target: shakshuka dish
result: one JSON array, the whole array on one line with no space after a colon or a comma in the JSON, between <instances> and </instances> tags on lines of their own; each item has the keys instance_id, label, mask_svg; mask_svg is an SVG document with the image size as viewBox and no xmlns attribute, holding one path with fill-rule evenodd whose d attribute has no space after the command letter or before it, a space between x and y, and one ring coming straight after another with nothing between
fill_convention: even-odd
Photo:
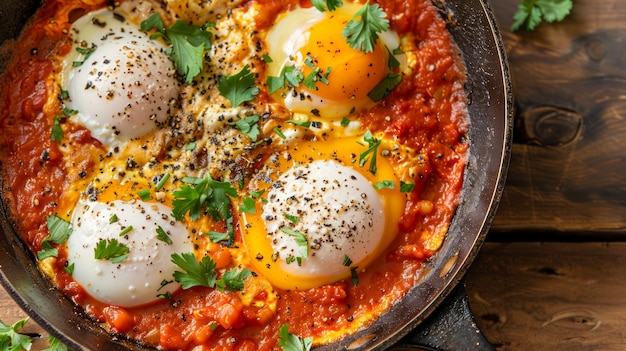
<instances>
[{"instance_id":1,"label":"shakshuka dish","mask_svg":"<svg viewBox=\"0 0 626 351\"><path fill-rule=\"evenodd\" d=\"M460 198L469 145L464 65L439 10L428 0L351 1L347 0L124 0L46 0L18 39L4 46L6 61L0 83L0 154L3 198L16 231L32 251L42 273L90 318L114 336L164 350L294 350L294 344L304 350L332 342L367 327L417 284L424 273L424 264L440 249Z\"/></svg>"}]
</instances>

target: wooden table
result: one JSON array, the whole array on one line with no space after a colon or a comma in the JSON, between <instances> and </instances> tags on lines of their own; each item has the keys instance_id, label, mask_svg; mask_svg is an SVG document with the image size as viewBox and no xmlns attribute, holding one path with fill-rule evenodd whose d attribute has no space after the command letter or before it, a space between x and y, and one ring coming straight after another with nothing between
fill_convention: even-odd
<instances>
[{"instance_id":1,"label":"wooden table","mask_svg":"<svg viewBox=\"0 0 626 351\"><path fill-rule=\"evenodd\" d=\"M541 26L533 33L509 31L519 0L493 0L492 5L503 35L510 63L516 101L516 131L508 180L500 207L487 241L466 278L472 308L479 326L498 350L622 350L626 348L626 240L626 200L626 14L626 2L618 0L576 0L572 14L562 23ZM12 301L4 290L0 289L0 320L10 324L26 316ZM33 321L23 330L30 333L45 334ZM48 344L44 338L36 340L33 350L40 350Z\"/></svg>"}]
</instances>

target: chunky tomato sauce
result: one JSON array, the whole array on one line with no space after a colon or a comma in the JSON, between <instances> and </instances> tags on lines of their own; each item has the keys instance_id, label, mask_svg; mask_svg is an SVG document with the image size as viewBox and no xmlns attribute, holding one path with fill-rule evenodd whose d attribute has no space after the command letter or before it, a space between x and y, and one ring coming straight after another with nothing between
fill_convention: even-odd
<instances>
[{"instance_id":1,"label":"chunky tomato sauce","mask_svg":"<svg viewBox=\"0 0 626 351\"><path fill-rule=\"evenodd\" d=\"M203 350L279 350L277 342L279 326L288 323L291 334L318 337L335 330L338 337L345 331L352 331L354 320L374 319L379 312L376 307L381 300L397 301L414 285L422 263L435 253L444 237L459 200L468 145L466 140L467 124L463 87L465 72L440 14L429 0L390 0L378 2L389 16L391 28L401 36L411 32L415 36L417 65L412 75L406 75L388 97L373 108L357 116L368 130L381 131L425 155L424 161L417 165L416 186L410 195L399 224L399 234L388 251L362 273L356 286L348 280L304 291L278 291L277 311L242 304L237 294L196 287L179 291L169 300L134 308L125 308L103 304L89 296L65 270L67 253L62 249L54 263L54 283L90 316L112 332L146 344L169 350L190 349L199 344ZM22 238L35 252L41 249L41 242L49 234L46 223L47 216L56 213L58 205L70 185L89 175L96 167L103 148L83 127L67 125L65 141L80 146L78 154L64 155L59 144L50 138L54 117L62 113L62 104L55 94L60 90L47 78L59 70L49 58L68 53L70 45L67 33L76 14L104 6L108 1L91 1L92 5L74 1L47 1L17 42L11 44L12 57L0 82L0 159L2 163L3 195ZM255 29L261 31L270 28L278 12L298 6L311 6L306 0L279 1L259 0L266 10L258 12ZM224 250L213 250L210 254L220 267L230 264L230 254Z\"/></svg>"}]
</instances>

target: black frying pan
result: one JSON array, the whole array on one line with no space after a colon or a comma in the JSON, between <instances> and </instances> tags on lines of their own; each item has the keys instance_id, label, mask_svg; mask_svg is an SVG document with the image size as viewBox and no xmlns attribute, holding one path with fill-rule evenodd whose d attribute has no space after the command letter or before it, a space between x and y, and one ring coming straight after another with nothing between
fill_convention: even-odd
<instances>
[{"instance_id":1,"label":"black frying pan","mask_svg":"<svg viewBox=\"0 0 626 351\"><path fill-rule=\"evenodd\" d=\"M471 126L469 131L470 153L462 194L462 200L453 219L443 246L428 264L429 273L401 300L371 326L335 343L317 348L324 351L349 350L369 350L391 348L397 350L494 350L477 331L468 306L462 283L463 276L478 252L494 216L504 183L509 158L512 133L513 103L509 74L502 42L491 10L484 0L433 0L445 18L449 18L449 29L459 47L467 69L467 86ZM113 337L88 320L75 306L49 283L37 270L33 256L11 227L4 206L0 206L0 278L5 288L25 311L44 328L75 349L102 350L144 350L140 346ZM3 0L0 6L0 21L4 27L0 34L0 42L16 37L23 25L39 4L39 0Z\"/></svg>"}]
</instances>

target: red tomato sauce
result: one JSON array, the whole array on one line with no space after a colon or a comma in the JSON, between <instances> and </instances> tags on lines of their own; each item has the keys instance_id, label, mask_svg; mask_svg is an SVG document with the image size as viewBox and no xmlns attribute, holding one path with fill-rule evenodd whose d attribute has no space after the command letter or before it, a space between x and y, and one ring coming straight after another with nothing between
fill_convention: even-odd
<instances>
[{"instance_id":1,"label":"red tomato sauce","mask_svg":"<svg viewBox=\"0 0 626 351\"><path fill-rule=\"evenodd\" d=\"M468 146L466 139L467 125L463 87L465 72L441 16L429 0L388 0L379 3L389 16L391 28L399 34L413 33L418 42L417 69L412 76L404 76L401 82L384 101L358 117L369 130L384 132L427 156L416 178L416 183L399 224L400 233L388 251L360 275L357 286L348 280L304 291L277 291L280 297L275 314L263 308L244 306L236 296L207 288L193 288L176 292L171 300L134 308L109 306L90 297L65 271L67 253L62 248L56 261L54 283L96 321L103 322L112 333L168 350L188 349L201 344L203 350L276 350L279 327L287 322L291 333L303 336L322 336L329 330L348 330L355 319L369 314L383 298L400 299L413 285L422 263L435 253L424 244L432 238L421 233L434 233L450 221L459 200ZM41 249L41 241L49 235L45 218L53 213L66 188L82 176L66 169L58 143L51 141L50 133L55 115L61 114L62 105L55 95L56 88L47 84L47 77L60 69L52 64L48 57L69 52L68 32L72 10L81 9L88 11L104 6L108 1L103 0L91 6L76 1L50 1L43 7L19 40L12 45L13 56L0 83L3 88L0 94L0 158L2 162L3 192L23 240L36 252ZM76 170L96 168L98 143L81 127L72 127L66 134L67 141L80 144L82 152L71 157ZM296 6L311 6L307 1L258 0L267 10L257 15L257 30L267 29L273 22L277 13ZM432 208L425 209L423 199L432 202Z\"/></svg>"}]
</instances>

